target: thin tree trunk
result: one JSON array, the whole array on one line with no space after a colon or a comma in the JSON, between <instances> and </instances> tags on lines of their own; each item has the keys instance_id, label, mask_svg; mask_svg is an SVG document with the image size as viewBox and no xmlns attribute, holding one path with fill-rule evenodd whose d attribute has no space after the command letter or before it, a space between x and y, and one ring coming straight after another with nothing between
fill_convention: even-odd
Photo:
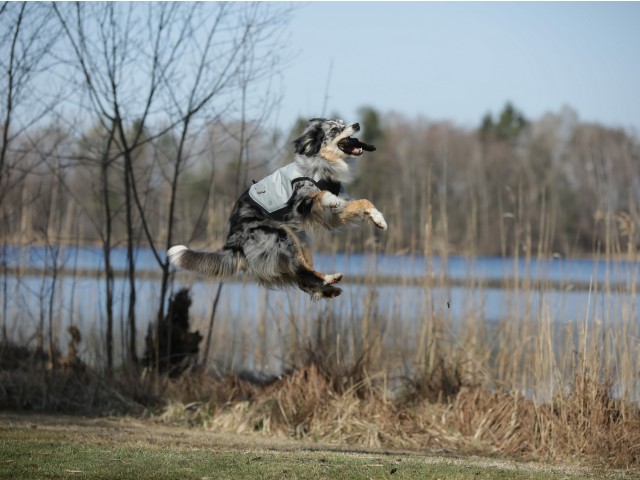
<instances>
[{"instance_id":1,"label":"thin tree trunk","mask_svg":"<svg viewBox=\"0 0 640 480\"><path fill-rule=\"evenodd\" d=\"M2 185L9 139L9 132L12 118L14 94L14 65L16 53L16 47L26 6L26 2L24 2L20 11L16 25L10 51L8 78L8 82L6 95L5 116L3 123L2 142L0 146L0 189ZM2 200L2 195L0 195L0 204Z\"/></svg>"},{"instance_id":2,"label":"thin tree trunk","mask_svg":"<svg viewBox=\"0 0 640 480\"><path fill-rule=\"evenodd\" d=\"M131 159L129 154L125 154L125 161L129 164L125 171L125 190L127 237L127 264L129 288L129 303L127 319L128 319L129 337L129 360L134 365L138 365L138 359L136 349L136 321L135 316L136 294L134 244L134 229L132 216L131 185L132 180L130 176L131 164Z\"/></svg>"},{"instance_id":3,"label":"thin tree trunk","mask_svg":"<svg viewBox=\"0 0 640 480\"><path fill-rule=\"evenodd\" d=\"M51 227L59 232L59 224L58 220L59 212L59 207L58 202L60 177L56 174L57 180L52 187L49 203L49 217L47 228L47 244L54 244L50 246L52 257L52 269L51 288L49 293L48 312L48 351L51 368L55 371L56 365L56 349L54 333L54 304L58 275L58 267L60 248L61 248Z\"/></svg>"},{"instance_id":4,"label":"thin tree trunk","mask_svg":"<svg viewBox=\"0 0 640 480\"><path fill-rule=\"evenodd\" d=\"M178 180L184 153L184 147L190 123L190 117L186 117L177 153L176 158L171 187L167 228L167 239L165 251L172 247L172 239ZM163 272L161 285L160 298L160 303L158 311L157 322L156 348L157 354L156 371L159 371L160 361L159 357L160 351L159 345L160 339L160 324L164 314L164 306L167 294L169 281L169 259L166 257L162 267ZM167 357L171 356L171 322L167 322Z\"/></svg>"},{"instance_id":5,"label":"thin tree trunk","mask_svg":"<svg viewBox=\"0 0 640 480\"><path fill-rule=\"evenodd\" d=\"M3 291L2 314L2 340L5 345L8 341L7 324L8 302L8 250L7 246L6 239L3 239L2 248L2 268L3 272L2 279L3 284L2 287Z\"/></svg>"},{"instance_id":6,"label":"thin tree trunk","mask_svg":"<svg viewBox=\"0 0 640 480\"><path fill-rule=\"evenodd\" d=\"M113 270L111 264L111 247L112 225L112 216L109 195L108 169L110 164L109 157L109 153L113 138L113 127L112 127L103 156L101 163L101 174L102 190L105 219L105 230L103 240L103 253L105 264L106 309L107 321L106 351L107 355L107 370L109 375L112 374L113 368L113 301L114 279Z\"/></svg>"},{"instance_id":7,"label":"thin tree trunk","mask_svg":"<svg viewBox=\"0 0 640 480\"><path fill-rule=\"evenodd\" d=\"M211 315L207 334L205 346L205 350L202 361L202 365L206 366L208 360L210 348L212 333L214 325L215 316L221 293L224 282L220 282L217 289L216 295L213 302Z\"/></svg>"},{"instance_id":8,"label":"thin tree trunk","mask_svg":"<svg viewBox=\"0 0 640 480\"><path fill-rule=\"evenodd\" d=\"M127 237L127 277L129 285L129 300L127 316L127 323L129 331L129 346L128 350L129 360L132 365L138 365L138 358L136 348L136 319L135 312L136 298L135 263L135 231L133 223L133 206L132 191L134 182L133 171L132 148L128 145L117 102L114 104L116 112L116 126L123 149L124 165L125 214ZM114 86L114 99L116 96Z\"/></svg>"}]
</instances>

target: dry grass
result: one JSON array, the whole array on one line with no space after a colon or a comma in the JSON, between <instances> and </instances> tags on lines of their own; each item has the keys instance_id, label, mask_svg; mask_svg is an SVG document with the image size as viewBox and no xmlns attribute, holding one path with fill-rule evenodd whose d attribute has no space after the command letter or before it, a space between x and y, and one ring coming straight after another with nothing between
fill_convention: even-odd
<instances>
[{"instance_id":1,"label":"dry grass","mask_svg":"<svg viewBox=\"0 0 640 480\"><path fill-rule=\"evenodd\" d=\"M624 305L613 305L612 287L607 282L591 287L585 319L559 318L545 302L543 286L518 269L516 257L505 300L502 320L490 325L478 315L475 300L461 299L463 313L456 327L446 299L436 298L433 269L425 282L423 303L408 306L419 323L411 325L377 309L375 298L375 279L359 313L324 308L316 315L291 311L288 317L274 312L273 325L265 312L257 328L216 329L220 357L214 374L204 368L191 370L179 378L156 377L149 372L123 371L108 380L79 364L66 369L47 365L46 357L5 345L0 350L0 408L30 408L53 412L107 413L151 411L166 423L185 423L217 432L288 438L339 445L412 449L557 462L574 462L640 469L639 350L640 327L637 320L637 280L632 277L619 293ZM253 353L254 378L269 355L278 350L287 369L281 377L258 383L233 370L234 349ZM429 215L425 256L446 262L447 248L436 249L435 231ZM514 238L514 245L525 244L530 267L533 247L529 238ZM465 287L473 294L481 285L481 280L472 276ZM447 281L443 273L437 284L446 289Z\"/></svg>"},{"instance_id":2,"label":"dry grass","mask_svg":"<svg viewBox=\"0 0 640 480\"><path fill-rule=\"evenodd\" d=\"M56 362L55 368L43 353L35 352L25 348L3 343L0 347L0 408L5 409L35 410L39 411L96 415L105 415L129 413L140 413L145 409L133 399L123 387L122 383L107 379L103 376L79 363L63 368Z\"/></svg>"},{"instance_id":3,"label":"dry grass","mask_svg":"<svg viewBox=\"0 0 640 480\"><path fill-rule=\"evenodd\" d=\"M336 392L331 381L313 363L266 387L244 386L236 378L211 382L209 387L219 393L207 402L186 404L175 400L165 409L161 417L165 422L182 422L186 419L213 431L297 438L339 445L411 449L545 461L587 463L637 469L640 465L640 412L637 407L611 398L605 385L586 382L578 383L575 391L554 396L550 403L541 405L519 393L492 392L484 386L462 386L456 394L433 401L426 397L419 401L414 397L412 402L393 400L391 393L382 389L380 382L372 378L343 392ZM223 401L220 392L226 392L227 401Z\"/></svg>"},{"instance_id":4,"label":"dry grass","mask_svg":"<svg viewBox=\"0 0 640 480\"><path fill-rule=\"evenodd\" d=\"M638 405L638 325L633 323L634 314L619 320L598 316L559 328L549 309L540 308L537 314L526 314L495 326L490 332L482 321L470 315L458 330L453 329L445 312L432 308L432 315L425 315L417 337L408 331L401 349L397 343L386 343L378 332L390 332L396 324L373 310L345 325L330 312L315 320L317 328L306 335L306 340L280 339L292 346L289 356L290 371L277 378L257 382L246 375L216 374L198 367L177 378L157 377L149 372L121 371L108 380L79 361L53 362L26 349L3 344L0 353L0 407L89 414L140 413L147 410L166 423L184 423L217 432L285 438L350 446L412 449L555 462L568 462L640 469L640 411ZM412 366L401 375L391 376L389 366L399 360ZM592 307L606 313L606 304ZM593 298L607 299L594 291ZM527 292L519 292L527 302Z\"/></svg>"},{"instance_id":5,"label":"dry grass","mask_svg":"<svg viewBox=\"0 0 640 480\"><path fill-rule=\"evenodd\" d=\"M384 370L372 375L376 365L385 364L387 352L367 331L357 331L363 340L347 352L336 348L330 337L348 334L331 330L311 337L308 343L292 355L300 364L281 377L259 383L232 374L216 376L200 367L176 379L124 372L108 381L84 366L52 369L24 349L4 350L0 386L0 407L29 408L54 412L110 413L151 411L168 424L187 424L222 433L247 434L351 446L402 449L581 464L597 464L638 470L640 466L640 412L635 395L637 384L631 372L637 368L637 344L632 326L585 322L579 328L553 329L551 317L539 318L531 324L499 328L490 354L477 343L486 333L480 322L466 322L464 338L446 332L441 317L426 317L429 339L423 351L411 354L423 361L413 374L392 380Z\"/></svg>"}]
</instances>

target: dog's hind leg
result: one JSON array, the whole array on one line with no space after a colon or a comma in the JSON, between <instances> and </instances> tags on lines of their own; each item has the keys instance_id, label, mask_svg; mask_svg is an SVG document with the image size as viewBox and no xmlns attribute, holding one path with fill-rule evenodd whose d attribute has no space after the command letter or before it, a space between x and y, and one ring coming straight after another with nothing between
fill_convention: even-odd
<instances>
[{"instance_id":1,"label":"dog's hind leg","mask_svg":"<svg viewBox=\"0 0 640 480\"><path fill-rule=\"evenodd\" d=\"M311 248L311 240L305 232L297 232L297 230L294 234L298 240L301 252L307 264L312 268L314 264Z\"/></svg>"},{"instance_id":2,"label":"dog's hind leg","mask_svg":"<svg viewBox=\"0 0 640 480\"><path fill-rule=\"evenodd\" d=\"M309 265L305 264L303 256L300 260L295 272L295 277L298 287L309 294L313 300L318 300L321 298L333 298L339 296L343 290L333 286L341 280L343 276L342 273L328 274L323 274L312 269Z\"/></svg>"},{"instance_id":3,"label":"dog's hind leg","mask_svg":"<svg viewBox=\"0 0 640 480\"><path fill-rule=\"evenodd\" d=\"M308 244L299 241L301 237L295 236L296 241L294 258L290 259L291 263L290 267L298 285L308 287L315 289L329 287L339 282L343 278L343 273L324 274L313 269L313 265ZM323 296L337 296L339 293L335 295L326 295L323 289Z\"/></svg>"},{"instance_id":4,"label":"dog's hind leg","mask_svg":"<svg viewBox=\"0 0 640 480\"><path fill-rule=\"evenodd\" d=\"M343 277L343 273L325 274L321 273L313 269L313 262L308 238L304 232L296 232L286 227L282 227L294 241L293 250L295 251L294 256L294 273L297 283L307 285L315 288L320 287L327 287L338 283Z\"/></svg>"},{"instance_id":5,"label":"dog's hind leg","mask_svg":"<svg viewBox=\"0 0 640 480\"><path fill-rule=\"evenodd\" d=\"M315 299L326 297L333 297L339 295L340 290L331 286L338 282L342 279L342 274L338 273L327 275L314 270L308 261L304 246L295 231L285 226L268 226L260 225L247 232L247 239L243 247L248 269L253 276L266 285L273 286L291 284L296 284L299 288L308 293Z\"/></svg>"}]
</instances>

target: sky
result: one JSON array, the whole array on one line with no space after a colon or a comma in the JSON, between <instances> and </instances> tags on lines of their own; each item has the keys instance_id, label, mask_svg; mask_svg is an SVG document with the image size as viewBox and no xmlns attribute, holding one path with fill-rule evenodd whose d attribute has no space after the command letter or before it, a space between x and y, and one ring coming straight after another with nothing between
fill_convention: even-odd
<instances>
[{"instance_id":1,"label":"sky","mask_svg":"<svg viewBox=\"0 0 640 480\"><path fill-rule=\"evenodd\" d=\"M382 112L396 112L411 118L419 116L432 121L448 120L462 127L475 128L487 112L496 115L509 100L530 119L534 120L549 112L559 112L563 106L571 106L582 120L640 132L640 3L570 3L382 2L297 2L289 28L289 47L293 53L281 77L283 97L277 120L290 125L299 117L308 118L339 113L346 122L355 121L359 107L371 106Z\"/></svg>"}]
</instances>

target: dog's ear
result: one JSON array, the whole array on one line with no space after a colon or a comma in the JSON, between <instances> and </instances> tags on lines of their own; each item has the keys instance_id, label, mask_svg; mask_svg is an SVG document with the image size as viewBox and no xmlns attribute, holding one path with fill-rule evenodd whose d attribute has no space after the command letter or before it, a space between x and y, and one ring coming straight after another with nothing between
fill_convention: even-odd
<instances>
[{"instance_id":1,"label":"dog's ear","mask_svg":"<svg viewBox=\"0 0 640 480\"><path fill-rule=\"evenodd\" d=\"M324 138L324 131L320 123L311 121L313 122L308 126L300 137L293 141L295 148L295 153L306 156L312 156L318 154L322 145Z\"/></svg>"}]
</instances>

